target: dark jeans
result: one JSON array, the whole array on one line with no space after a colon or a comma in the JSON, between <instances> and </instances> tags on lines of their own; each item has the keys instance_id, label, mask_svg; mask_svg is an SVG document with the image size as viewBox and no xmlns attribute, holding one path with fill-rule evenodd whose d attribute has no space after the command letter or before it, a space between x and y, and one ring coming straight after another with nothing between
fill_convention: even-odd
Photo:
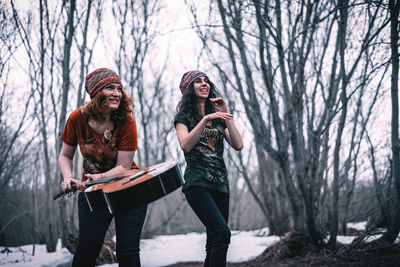
<instances>
[{"instance_id":1,"label":"dark jeans","mask_svg":"<svg viewBox=\"0 0 400 267\"><path fill-rule=\"evenodd\" d=\"M79 219L79 242L74 257L72 267L86 267L95 266L96 259L104 242L105 235L113 218L115 218L117 254L117 258L120 267L125 266L140 266L140 260L139 249L141 233L147 210L147 205L134 209L116 214L110 214L108 210L104 210L91 212L87 202L83 193L80 193L78 197Z\"/></svg>"},{"instance_id":2,"label":"dark jeans","mask_svg":"<svg viewBox=\"0 0 400 267\"><path fill-rule=\"evenodd\" d=\"M229 194L218 192L195 186L192 186L187 188L184 192L188 203L206 228L207 235L206 248L206 257L204 265L206 267L222 267L226 266L226 257L228 248L230 241L231 233L227 223L229 214Z\"/></svg>"}]
</instances>

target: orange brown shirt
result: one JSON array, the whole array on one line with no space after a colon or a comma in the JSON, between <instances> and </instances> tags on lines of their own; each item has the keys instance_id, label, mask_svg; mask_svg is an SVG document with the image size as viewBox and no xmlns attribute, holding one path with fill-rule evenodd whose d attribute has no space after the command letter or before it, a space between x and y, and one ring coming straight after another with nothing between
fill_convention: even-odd
<instances>
[{"instance_id":1,"label":"orange brown shirt","mask_svg":"<svg viewBox=\"0 0 400 267\"><path fill-rule=\"evenodd\" d=\"M68 119L62 136L61 137L62 141L71 146L75 146L79 145L83 158L83 167L84 173L89 173L93 174L105 172L115 167L117 163L117 155L118 151L130 151L137 150L137 132L136 123L133 117L129 116L127 120L120 126L110 131L112 133L106 137L105 135L96 133L89 125L87 120L82 112L82 107L72 112ZM133 161L132 168L138 168ZM82 176L82 182L87 179Z\"/></svg>"}]
</instances>

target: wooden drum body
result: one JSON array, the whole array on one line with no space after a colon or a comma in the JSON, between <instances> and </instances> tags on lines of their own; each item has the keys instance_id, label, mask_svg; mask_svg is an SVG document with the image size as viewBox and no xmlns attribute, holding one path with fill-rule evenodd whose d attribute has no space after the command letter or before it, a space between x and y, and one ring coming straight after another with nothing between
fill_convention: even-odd
<instances>
[{"instance_id":1,"label":"wooden drum body","mask_svg":"<svg viewBox=\"0 0 400 267\"><path fill-rule=\"evenodd\" d=\"M169 161L152 166L148 168L132 170L123 173L119 176L127 176L123 178L106 184L100 184L89 187L84 192L89 205L92 211L106 208L107 206L111 213L116 213L140 207L142 205L150 203L161 198L179 188L183 183L183 178L179 166L173 161Z\"/></svg>"}]
</instances>

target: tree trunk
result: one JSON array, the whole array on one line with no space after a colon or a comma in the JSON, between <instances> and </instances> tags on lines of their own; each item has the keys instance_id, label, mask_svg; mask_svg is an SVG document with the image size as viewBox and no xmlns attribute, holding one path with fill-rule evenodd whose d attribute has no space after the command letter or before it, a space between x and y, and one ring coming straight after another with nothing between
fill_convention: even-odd
<instances>
[{"instance_id":1,"label":"tree trunk","mask_svg":"<svg viewBox=\"0 0 400 267\"><path fill-rule=\"evenodd\" d=\"M343 132L345 124L347 113L347 88L348 78L346 74L345 58L345 54L346 40L345 41L347 27L348 5L348 0L339 0L338 4L339 8L340 17L339 22L339 32L338 30L339 38L340 63L341 65L340 70L342 86L341 101L342 106L342 110L338 128L334 151L334 173L332 195L332 217L330 231L330 238L328 242L328 247L335 250L336 244L336 240L338 231L339 215L339 176L340 152Z\"/></svg>"},{"instance_id":2,"label":"tree trunk","mask_svg":"<svg viewBox=\"0 0 400 267\"><path fill-rule=\"evenodd\" d=\"M391 87L392 114L391 131L392 129L391 140L392 144L393 170L393 177L394 189L392 193L396 202L395 209L389 219L389 227L388 229L381 238L381 240L391 244L396 240L400 230L400 151L399 128L399 105L398 101L399 59L398 43L399 41L399 20L400 0L389 0L390 23L391 27L390 39L391 39L392 66Z\"/></svg>"},{"instance_id":3,"label":"tree trunk","mask_svg":"<svg viewBox=\"0 0 400 267\"><path fill-rule=\"evenodd\" d=\"M74 17L76 6L76 0L71 0L69 10L68 17L68 21L65 27L64 44L64 56L62 64L62 73L63 77L61 101L61 108L58 127L58 133L56 143L56 155L59 155L62 146L61 137L65 124L66 118L66 114L68 102L68 96L70 85L70 64L71 50L74 33ZM61 215L59 222L60 225L61 239L64 246L69 242L68 237L70 226L68 222L69 217L66 211L66 203L62 201L59 206L59 211ZM60 174L58 167L55 175L62 181L63 179Z\"/></svg>"}]
</instances>

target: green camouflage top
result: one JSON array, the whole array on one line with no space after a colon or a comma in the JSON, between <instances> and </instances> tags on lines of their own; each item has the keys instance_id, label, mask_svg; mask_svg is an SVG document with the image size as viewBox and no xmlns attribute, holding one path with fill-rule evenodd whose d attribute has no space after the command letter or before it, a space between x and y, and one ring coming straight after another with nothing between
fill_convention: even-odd
<instances>
[{"instance_id":1,"label":"green camouflage top","mask_svg":"<svg viewBox=\"0 0 400 267\"><path fill-rule=\"evenodd\" d=\"M216 191L227 193L229 193L229 184L227 172L223 157L224 145L223 139L224 137L224 129L226 128L226 124L222 121L218 120L213 120L211 126L206 126L201 135L199 140L193 148L188 153L184 153L185 159L187 164L186 169L184 174L185 182L183 186L183 190L190 186L199 186ZM174 124L178 122L187 126L189 133L198 124L195 122L190 122L182 112L175 115Z\"/></svg>"}]
</instances>

